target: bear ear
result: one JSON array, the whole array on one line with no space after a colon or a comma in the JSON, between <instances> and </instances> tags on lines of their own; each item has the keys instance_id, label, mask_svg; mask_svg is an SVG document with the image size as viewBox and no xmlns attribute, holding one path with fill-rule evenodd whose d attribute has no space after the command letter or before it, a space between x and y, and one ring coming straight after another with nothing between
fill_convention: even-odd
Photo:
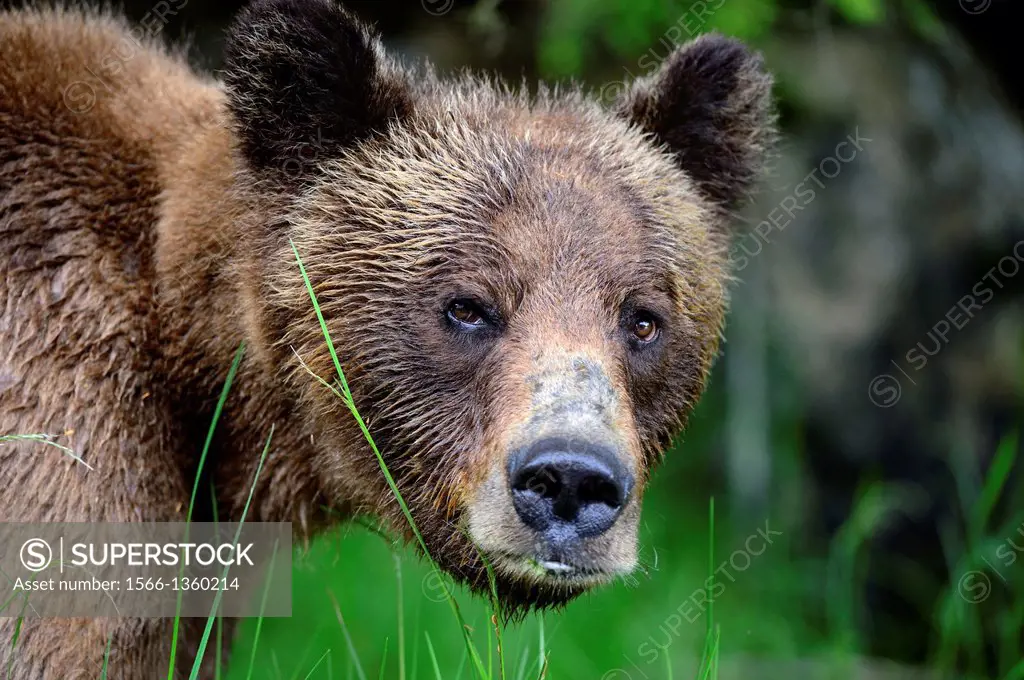
<instances>
[{"instance_id":1,"label":"bear ear","mask_svg":"<svg viewBox=\"0 0 1024 680\"><path fill-rule=\"evenodd\" d=\"M775 136L771 93L772 79L764 69L760 55L751 52L740 42L713 33L698 38L676 49L653 75L636 80L616 104L618 113L652 134L674 154L678 164L694 181L698 189L719 208L730 210L736 208L756 181Z\"/></svg>"},{"instance_id":2,"label":"bear ear","mask_svg":"<svg viewBox=\"0 0 1024 680\"><path fill-rule=\"evenodd\" d=\"M225 80L229 106L242 151L252 168L282 179L293 179L326 157L336 156L347 147L386 129L390 121L408 116L412 108L407 76L386 56L376 34L331 0L256 0L240 13L228 33L225 50Z\"/></svg>"}]
</instances>

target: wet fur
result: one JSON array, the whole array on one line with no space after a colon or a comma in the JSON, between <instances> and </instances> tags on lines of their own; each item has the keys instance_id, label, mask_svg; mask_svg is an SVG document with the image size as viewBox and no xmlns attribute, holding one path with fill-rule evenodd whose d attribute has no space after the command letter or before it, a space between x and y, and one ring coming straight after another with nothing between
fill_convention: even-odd
<instances>
[{"instance_id":1,"label":"wet fur","mask_svg":"<svg viewBox=\"0 0 1024 680\"><path fill-rule=\"evenodd\" d=\"M108 55L123 49L128 26L113 18L62 11L0 12L0 227L3 300L0 340L0 433L58 433L94 470L28 441L0 445L0 521L166 521L183 519L205 432L233 354L243 340L248 348L217 431L207 471L216 486L221 517L238 517L272 423L277 428L249 519L291 521L302 538L355 511L373 513L401 532L404 525L372 455L342 404L308 376L298 359L327 379L334 371L288 244L293 239L310 273L356 398L434 554L448 571L478 587L485 585L482 564L464 534L463 505L478 492L532 408L526 377L537 355L556 347L600 353L623 404L613 418L629 442L640 485L701 394L717 348L725 306L727 216L755 176L771 133L767 79L755 58L732 41L710 36L682 49L652 78L637 84L611 113L576 88L541 89L534 99L474 75L442 82L426 66L411 73L387 58L373 34L328 1L258 1L239 18L229 38L224 84L195 75L177 55L144 41L114 74ZM13 655L1 644L0 660L18 680L98 674L107 640L112 635L110 678L148 678L166 674L170 621L28 621ZM444 300L467 291L489 296L505 322L506 333L491 344L459 344L441 323ZM669 338L655 353L636 358L622 350L614 313L635 292L657 301ZM561 603L581 590L507 578L499 586L511 609ZM185 624L178 675L188 674L202 622ZM90 82L97 96L86 111L70 85ZM3 621L0 640L10 640L14 622ZM212 518L205 502L193 519Z\"/></svg>"}]
</instances>

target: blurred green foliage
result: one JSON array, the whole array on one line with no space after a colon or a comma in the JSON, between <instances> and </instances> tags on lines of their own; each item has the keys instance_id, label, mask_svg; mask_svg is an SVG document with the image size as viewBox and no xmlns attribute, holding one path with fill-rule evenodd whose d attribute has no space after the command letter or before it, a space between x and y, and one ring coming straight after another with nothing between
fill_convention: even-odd
<instances>
[{"instance_id":1,"label":"blurred green foliage","mask_svg":"<svg viewBox=\"0 0 1024 680\"><path fill-rule=\"evenodd\" d=\"M664 0L609 0L605 2L590 0L567 0L550 4L539 59L542 73L550 77L565 77L586 72L585 64L600 50L610 52L614 61L636 60L649 47L660 47L662 57L666 49L665 45L658 45L659 39L679 42L709 30L717 30L742 38L753 40L768 30L777 15L777 3L773 0L709 0L705 2L668 2ZM846 0L859 3L879 0Z\"/></svg>"},{"instance_id":2,"label":"blurred green foliage","mask_svg":"<svg viewBox=\"0 0 1024 680\"><path fill-rule=\"evenodd\" d=\"M883 6L881 0L830 0L846 19L855 23L866 24L875 23L881 20L884 16Z\"/></svg>"},{"instance_id":3,"label":"blurred green foliage","mask_svg":"<svg viewBox=\"0 0 1024 680\"><path fill-rule=\"evenodd\" d=\"M652 50L659 62L673 45L710 31L716 31L757 44L765 40L784 10L778 0L561 0L549 3L538 58L540 70L545 77L560 78L592 74L595 60L599 63L635 64L646 51ZM884 21L896 5L887 6L883 0L827 0L810 11L828 10L853 26L873 25ZM900 12L918 33L929 38L937 38L943 35L942 25L922 0L900 0Z\"/></svg>"}]
</instances>

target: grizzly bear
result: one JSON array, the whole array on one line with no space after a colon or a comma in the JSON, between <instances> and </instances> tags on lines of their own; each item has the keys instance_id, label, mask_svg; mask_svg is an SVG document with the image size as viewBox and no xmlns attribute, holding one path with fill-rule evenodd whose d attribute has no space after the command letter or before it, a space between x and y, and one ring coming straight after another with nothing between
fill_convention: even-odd
<instances>
[{"instance_id":1,"label":"grizzly bear","mask_svg":"<svg viewBox=\"0 0 1024 680\"><path fill-rule=\"evenodd\" d=\"M615 102L603 103L573 85L519 92L492 78L470 75L441 78L426 65L405 67L386 53L372 31L330 0L257 0L237 18L228 36L222 81L195 74L183 60L114 17L65 9L0 12L0 221L3 307L0 323L0 434L59 433L80 461L31 440L0 444L0 522L183 521L204 443L233 355L244 342L244 353L202 470L203 489L213 487L219 519L239 519L271 427L274 433L247 520L289 521L301 540L354 513L371 513L408 538L410 531L367 443L344 404L311 374L330 380L335 370L291 245L301 255L354 398L434 558L451 576L478 589L487 583L484 559L495 569L500 597L511 609L558 604L635 568L641 498L652 469L702 393L722 333L730 219L756 179L774 133L769 80L760 57L733 40L711 34L678 47L656 71L630 84ZM167 676L171 620L24 620L12 651L15 621L2 620L0 661L16 680L94 677L110 640L108 677L141 680ZM179 641L178 677L190 669L205 621L188 620ZM212 502L196 507L192 521L212 520Z\"/></svg>"}]
</instances>

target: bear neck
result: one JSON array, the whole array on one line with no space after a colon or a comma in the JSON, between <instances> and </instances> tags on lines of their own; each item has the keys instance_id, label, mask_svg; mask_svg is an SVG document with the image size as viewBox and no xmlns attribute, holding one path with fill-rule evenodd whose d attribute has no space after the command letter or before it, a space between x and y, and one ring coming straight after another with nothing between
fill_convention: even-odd
<instances>
[{"instance_id":1,"label":"bear neck","mask_svg":"<svg viewBox=\"0 0 1024 680\"><path fill-rule=\"evenodd\" d=\"M281 373L281 361L269 344L271 334L260 303L261 265L249 246L266 217L265 199L251 191L229 127L222 99L214 97L194 116L197 122L159 150L163 191L161 198L155 252L159 322L164 378L188 459L186 484L191 487L197 473L201 477L193 521L213 520L214 506L219 520L239 520L251 489L253 498L246 521L293 521L300 536L307 536L328 524L328 517L345 516L344 500L328 510L314 465L314 430L301 415ZM244 343L244 354L216 425L203 470L198 472L200 454L233 358ZM273 427L273 437L257 479L261 455ZM216 489L216 507L206 489Z\"/></svg>"}]
</instances>

